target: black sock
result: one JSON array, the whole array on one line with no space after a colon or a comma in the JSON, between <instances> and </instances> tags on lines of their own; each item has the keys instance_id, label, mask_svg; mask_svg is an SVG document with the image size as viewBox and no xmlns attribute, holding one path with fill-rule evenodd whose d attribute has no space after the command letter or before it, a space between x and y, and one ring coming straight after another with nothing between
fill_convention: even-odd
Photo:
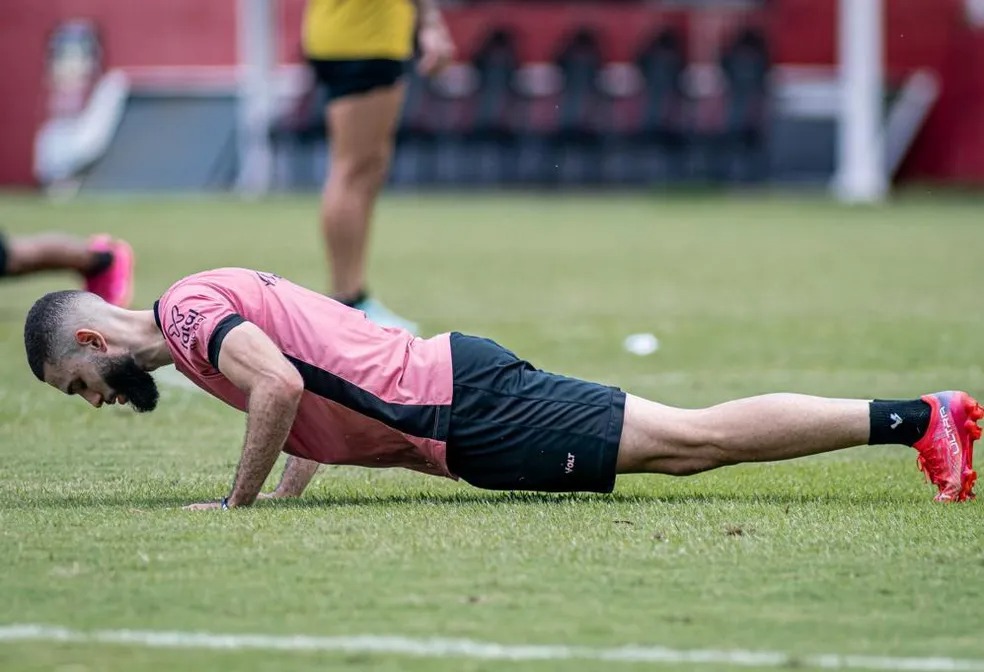
<instances>
[{"instance_id":1,"label":"black sock","mask_svg":"<svg viewBox=\"0 0 984 672\"><path fill-rule=\"evenodd\" d=\"M341 303L349 307L354 307L358 304L364 302L368 297L367 291L363 289L356 294L350 298L344 299L336 299Z\"/></svg>"},{"instance_id":2,"label":"black sock","mask_svg":"<svg viewBox=\"0 0 984 672\"><path fill-rule=\"evenodd\" d=\"M90 266L90 268L83 273L84 276L89 277L101 273L110 267L114 259L112 252L106 251L98 251L93 253L93 260Z\"/></svg>"},{"instance_id":3,"label":"black sock","mask_svg":"<svg viewBox=\"0 0 984 672\"><path fill-rule=\"evenodd\" d=\"M931 406L920 398L915 400L875 400L870 403L870 428L869 445L897 444L912 446L924 436L931 418Z\"/></svg>"}]
</instances>

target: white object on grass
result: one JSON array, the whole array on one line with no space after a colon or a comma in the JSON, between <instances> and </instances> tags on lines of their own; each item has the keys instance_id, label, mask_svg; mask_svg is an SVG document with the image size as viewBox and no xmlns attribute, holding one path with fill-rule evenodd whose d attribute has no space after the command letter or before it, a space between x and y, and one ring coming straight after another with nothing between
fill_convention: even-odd
<instances>
[{"instance_id":1,"label":"white object on grass","mask_svg":"<svg viewBox=\"0 0 984 672\"><path fill-rule=\"evenodd\" d=\"M624 349L628 352L640 356L645 356L655 353L659 348L659 341L652 333L639 333L630 335L624 340L623 345Z\"/></svg>"}]
</instances>

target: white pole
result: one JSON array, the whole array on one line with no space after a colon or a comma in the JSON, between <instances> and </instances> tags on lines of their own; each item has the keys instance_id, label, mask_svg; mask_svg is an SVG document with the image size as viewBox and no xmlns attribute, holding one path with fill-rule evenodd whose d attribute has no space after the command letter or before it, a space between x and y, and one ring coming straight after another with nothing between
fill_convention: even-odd
<instances>
[{"instance_id":1,"label":"white pole","mask_svg":"<svg viewBox=\"0 0 984 672\"><path fill-rule=\"evenodd\" d=\"M837 196L844 201L854 203L869 203L884 200L888 189L883 140L883 83L884 61L883 51L884 11L883 0L839 0L840 95L839 146L839 164L834 186Z\"/></svg>"},{"instance_id":2,"label":"white pole","mask_svg":"<svg viewBox=\"0 0 984 672\"><path fill-rule=\"evenodd\" d=\"M238 104L238 128L239 170L236 187L243 194L264 194L271 186L273 160L269 132L274 106L273 74L275 59L275 19L272 0L237 0L237 48L239 65L238 80L239 99Z\"/></svg>"}]
</instances>

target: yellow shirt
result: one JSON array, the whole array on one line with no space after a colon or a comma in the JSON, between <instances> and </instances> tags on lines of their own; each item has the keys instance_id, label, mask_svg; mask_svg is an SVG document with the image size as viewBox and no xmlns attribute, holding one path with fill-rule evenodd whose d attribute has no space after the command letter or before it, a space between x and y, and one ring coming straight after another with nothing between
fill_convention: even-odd
<instances>
[{"instance_id":1,"label":"yellow shirt","mask_svg":"<svg viewBox=\"0 0 984 672\"><path fill-rule=\"evenodd\" d=\"M412 0L308 0L305 9L303 27L303 42L305 54L310 58L331 60L342 59L361 59L378 58L404 60L412 56L415 19L415 7Z\"/></svg>"}]
</instances>

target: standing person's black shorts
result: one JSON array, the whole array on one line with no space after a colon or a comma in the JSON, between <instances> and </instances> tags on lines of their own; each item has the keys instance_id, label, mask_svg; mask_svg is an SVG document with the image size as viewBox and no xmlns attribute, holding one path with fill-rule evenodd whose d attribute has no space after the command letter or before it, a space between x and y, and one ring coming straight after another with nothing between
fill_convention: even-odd
<instances>
[{"instance_id":1,"label":"standing person's black shorts","mask_svg":"<svg viewBox=\"0 0 984 672\"><path fill-rule=\"evenodd\" d=\"M5 237L1 231L0 234L0 278L6 275L8 256L5 242Z\"/></svg>"},{"instance_id":2,"label":"standing person's black shorts","mask_svg":"<svg viewBox=\"0 0 984 672\"><path fill-rule=\"evenodd\" d=\"M614 487L619 444L622 431L626 394L620 389L540 371L491 340L454 333L450 337L453 373L453 395L447 447L447 460L450 471L475 487L505 490L611 492Z\"/></svg>"},{"instance_id":3,"label":"standing person's black shorts","mask_svg":"<svg viewBox=\"0 0 984 672\"><path fill-rule=\"evenodd\" d=\"M374 89L392 86L403 76L407 63L401 60L379 59L329 60L309 59L309 63L315 72L318 82L326 88L328 103L343 97L369 92Z\"/></svg>"}]
</instances>

